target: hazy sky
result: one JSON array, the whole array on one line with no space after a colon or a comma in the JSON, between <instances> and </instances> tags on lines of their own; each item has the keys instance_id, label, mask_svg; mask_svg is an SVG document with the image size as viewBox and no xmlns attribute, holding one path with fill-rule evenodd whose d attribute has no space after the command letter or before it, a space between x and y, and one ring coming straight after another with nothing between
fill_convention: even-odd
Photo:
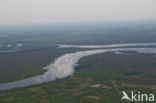
<instances>
[{"instance_id":1,"label":"hazy sky","mask_svg":"<svg viewBox=\"0 0 156 103\"><path fill-rule=\"evenodd\" d=\"M94 21L92 22L99 21L111 21L132 20L156 20L156 0L0 0L0 24L9 24L30 23L38 23L59 22L87 22Z\"/></svg>"}]
</instances>

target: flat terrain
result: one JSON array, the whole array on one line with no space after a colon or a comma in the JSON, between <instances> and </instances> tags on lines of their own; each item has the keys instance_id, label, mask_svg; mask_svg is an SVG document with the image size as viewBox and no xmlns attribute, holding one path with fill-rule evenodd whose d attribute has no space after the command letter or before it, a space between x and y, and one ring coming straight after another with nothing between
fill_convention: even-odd
<instances>
[{"instance_id":1,"label":"flat terrain","mask_svg":"<svg viewBox=\"0 0 156 103\"><path fill-rule=\"evenodd\" d=\"M44 67L54 61L58 57L64 54L86 49L58 49L55 44L72 44L99 45L119 43L145 43L156 42L156 23L141 23L140 24L134 23L122 23L110 24L106 23L70 24L46 25L40 25L0 27L0 83L3 83L23 79L41 74L45 72ZM121 103L122 92L124 89L128 94L131 90L136 91L140 91L143 93L152 93L156 95L156 54L141 54L134 52L123 52L129 55L120 54L116 54L112 52L107 53L94 55L81 59L78 64L79 64L76 68L76 72L71 76L67 78L44 84L35 86L31 86L24 88L20 88L9 90L4 92L0 91L0 103ZM18 44L24 45L18 48ZM129 103L128 101L124 101L124 103Z\"/></svg>"},{"instance_id":2,"label":"flat terrain","mask_svg":"<svg viewBox=\"0 0 156 103\"><path fill-rule=\"evenodd\" d=\"M76 67L76 71L74 75L70 77L66 78L62 80L58 80L54 82L41 85L37 86L32 86L24 88L20 88L11 90L4 92L1 93L0 99L0 103L54 103L63 103L61 102L68 103L119 103L122 96L121 92L124 90L128 93L131 90L136 91L140 91L144 93L151 93L156 94L156 88L155 83L156 85L155 74L156 71L155 66L155 59L156 61L155 55L139 54L134 52L130 52L128 53L132 55L118 55L111 52L110 53L100 54L87 57L83 58L79 63L79 66ZM142 64L147 64L144 66L140 65Z\"/></svg>"},{"instance_id":3,"label":"flat terrain","mask_svg":"<svg viewBox=\"0 0 156 103\"><path fill-rule=\"evenodd\" d=\"M34 76L41 74L42 74L46 71L43 68L47 65L54 61L54 59L63 54L76 51L78 49L59 49L53 46L49 47L34 47L28 49L24 47L17 52L5 53L0 53L0 71L4 71L2 72L0 72L0 83L5 82L17 80L26 78Z\"/></svg>"}]
</instances>

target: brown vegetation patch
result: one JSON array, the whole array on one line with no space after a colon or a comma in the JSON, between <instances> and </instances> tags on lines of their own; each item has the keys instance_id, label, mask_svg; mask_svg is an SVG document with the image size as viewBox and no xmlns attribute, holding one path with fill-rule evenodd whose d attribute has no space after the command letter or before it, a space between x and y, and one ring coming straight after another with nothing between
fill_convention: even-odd
<instances>
[{"instance_id":1,"label":"brown vegetation patch","mask_svg":"<svg viewBox=\"0 0 156 103\"><path fill-rule=\"evenodd\" d=\"M72 91L75 97L76 96L81 95L81 93L80 89L76 89L72 90Z\"/></svg>"},{"instance_id":2,"label":"brown vegetation patch","mask_svg":"<svg viewBox=\"0 0 156 103\"><path fill-rule=\"evenodd\" d=\"M87 80L79 86L81 87L79 88L89 86L92 80L91 78L87 78Z\"/></svg>"},{"instance_id":3,"label":"brown vegetation patch","mask_svg":"<svg viewBox=\"0 0 156 103\"><path fill-rule=\"evenodd\" d=\"M48 102L44 99L40 99L40 103L50 103Z\"/></svg>"},{"instance_id":4,"label":"brown vegetation patch","mask_svg":"<svg viewBox=\"0 0 156 103\"><path fill-rule=\"evenodd\" d=\"M16 98L12 97L10 97L4 100L8 101L12 101Z\"/></svg>"}]
</instances>

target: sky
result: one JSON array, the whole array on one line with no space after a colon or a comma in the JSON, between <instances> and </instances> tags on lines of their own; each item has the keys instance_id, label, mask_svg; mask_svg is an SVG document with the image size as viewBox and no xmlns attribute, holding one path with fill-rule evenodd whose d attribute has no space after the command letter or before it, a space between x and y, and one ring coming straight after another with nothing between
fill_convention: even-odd
<instances>
[{"instance_id":1,"label":"sky","mask_svg":"<svg viewBox=\"0 0 156 103\"><path fill-rule=\"evenodd\" d=\"M116 21L121 21L142 20L156 20L156 0L0 0L0 24L21 24L38 23L69 22L82 22L111 21L109 22Z\"/></svg>"}]
</instances>

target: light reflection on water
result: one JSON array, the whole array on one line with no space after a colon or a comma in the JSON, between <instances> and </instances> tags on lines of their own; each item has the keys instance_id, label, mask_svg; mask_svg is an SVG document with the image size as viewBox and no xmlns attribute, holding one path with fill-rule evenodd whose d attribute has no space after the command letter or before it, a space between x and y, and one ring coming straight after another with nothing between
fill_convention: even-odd
<instances>
[{"instance_id":1,"label":"light reflection on water","mask_svg":"<svg viewBox=\"0 0 156 103\"><path fill-rule=\"evenodd\" d=\"M0 85L0 90L5 90L14 88L30 86L31 85L35 85L44 83L56 80L56 79L60 79L65 78L73 74L75 70L74 69L74 68L79 60L80 59L86 56L102 53L108 52L125 51L135 51L139 53L154 54L156 53L156 48L118 48L114 49L101 49L95 50L79 51L74 53L64 54L64 55L57 58L54 62L44 68L47 70L44 74L29 78L12 82L1 84Z\"/></svg>"}]
</instances>

